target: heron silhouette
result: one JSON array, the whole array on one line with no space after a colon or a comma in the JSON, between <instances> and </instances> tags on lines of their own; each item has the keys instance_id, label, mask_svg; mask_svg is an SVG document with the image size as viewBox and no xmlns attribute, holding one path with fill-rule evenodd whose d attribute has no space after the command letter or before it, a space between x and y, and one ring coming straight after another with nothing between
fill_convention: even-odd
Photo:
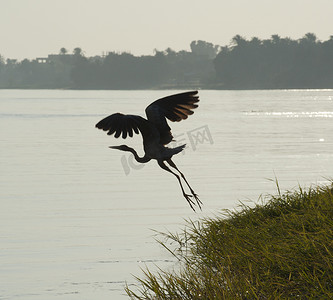
<instances>
[{"instance_id":1,"label":"heron silhouette","mask_svg":"<svg viewBox=\"0 0 333 300\"><path fill-rule=\"evenodd\" d=\"M111 115L103 119L95 125L97 128L106 131L108 135L114 135L115 139L121 137L125 140L128 136L133 138L133 132L137 134L141 133L143 140L144 156L140 157L134 149L126 145L114 146L108 148L131 152L134 156L137 162L142 163L146 163L153 159L157 160L159 166L176 177L180 185L183 195L192 209L195 211L194 206L197 205L201 209L202 203L197 195L190 186L183 173L180 171L172 160L173 155L180 153L185 148L186 144L173 148L166 147L173 139L170 126L169 128L166 118L173 122L177 122L187 119L189 115L193 114L192 110L198 107L197 102L199 102L198 91L192 91L165 97L157 100L150 104L145 110L147 119L140 116L117 113ZM186 193L182 184L181 178L183 178L191 193L190 195ZM177 170L178 174L171 170L165 163L166 162L171 167Z\"/></svg>"}]
</instances>

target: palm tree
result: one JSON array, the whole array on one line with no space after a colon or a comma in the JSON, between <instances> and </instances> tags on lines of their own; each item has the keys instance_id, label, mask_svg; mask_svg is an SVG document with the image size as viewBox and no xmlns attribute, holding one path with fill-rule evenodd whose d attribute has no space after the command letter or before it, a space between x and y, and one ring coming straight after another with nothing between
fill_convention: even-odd
<instances>
[{"instance_id":1,"label":"palm tree","mask_svg":"<svg viewBox=\"0 0 333 300\"><path fill-rule=\"evenodd\" d=\"M73 54L76 56L82 56L83 52L81 48L80 47L76 47L73 51Z\"/></svg>"},{"instance_id":2,"label":"palm tree","mask_svg":"<svg viewBox=\"0 0 333 300\"><path fill-rule=\"evenodd\" d=\"M60 54L62 55L66 55L68 52L66 48L62 47L60 50Z\"/></svg>"}]
</instances>

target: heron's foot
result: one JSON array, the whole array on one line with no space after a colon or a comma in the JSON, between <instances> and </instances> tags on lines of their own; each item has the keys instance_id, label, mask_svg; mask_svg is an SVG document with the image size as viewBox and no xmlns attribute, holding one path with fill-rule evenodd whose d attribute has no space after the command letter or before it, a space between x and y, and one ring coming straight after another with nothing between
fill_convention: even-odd
<instances>
[{"instance_id":1,"label":"heron's foot","mask_svg":"<svg viewBox=\"0 0 333 300\"><path fill-rule=\"evenodd\" d=\"M192 209L194 212L195 210L193 206L194 205L196 205L194 201L190 198L193 196L185 193L183 193L184 198L185 198Z\"/></svg>"},{"instance_id":2,"label":"heron's foot","mask_svg":"<svg viewBox=\"0 0 333 300\"><path fill-rule=\"evenodd\" d=\"M196 202L200 209L201 211L201 205L203 205L203 204L199 198L199 197L191 188L191 192L193 196L196 201Z\"/></svg>"}]
</instances>

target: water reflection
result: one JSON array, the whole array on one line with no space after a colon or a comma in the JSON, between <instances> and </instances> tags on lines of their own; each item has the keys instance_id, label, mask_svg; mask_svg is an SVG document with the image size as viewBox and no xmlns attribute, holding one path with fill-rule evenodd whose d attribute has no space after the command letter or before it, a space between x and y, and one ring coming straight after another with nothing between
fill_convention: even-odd
<instances>
[{"instance_id":1,"label":"water reflection","mask_svg":"<svg viewBox=\"0 0 333 300\"><path fill-rule=\"evenodd\" d=\"M280 117L297 118L301 117L306 118L332 118L333 116L333 111L323 112L260 112L253 111L249 112L245 112L245 115L252 116L276 116Z\"/></svg>"}]
</instances>

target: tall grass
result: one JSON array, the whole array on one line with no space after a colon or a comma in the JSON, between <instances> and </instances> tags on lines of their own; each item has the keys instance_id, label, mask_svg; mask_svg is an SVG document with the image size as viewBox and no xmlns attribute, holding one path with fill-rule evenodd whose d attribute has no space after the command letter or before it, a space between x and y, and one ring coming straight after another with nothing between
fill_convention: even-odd
<instances>
[{"instance_id":1,"label":"tall grass","mask_svg":"<svg viewBox=\"0 0 333 300\"><path fill-rule=\"evenodd\" d=\"M137 278L137 285L130 287L126 286L125 290L132 299L292 299L333 299L333 190L331 186L311 188L305 191L301 188L297 191L271 196L263 204L252 207L242 204L238 211L224 211L222 215L213 219L204 219L197 222L190 221L181 234L164 233L165 241L160 243L175 255L180 262L180 267L171 271L160 270L154 274L148 270L144 270L143 278Z\"/></svg>"}]
</instances>

